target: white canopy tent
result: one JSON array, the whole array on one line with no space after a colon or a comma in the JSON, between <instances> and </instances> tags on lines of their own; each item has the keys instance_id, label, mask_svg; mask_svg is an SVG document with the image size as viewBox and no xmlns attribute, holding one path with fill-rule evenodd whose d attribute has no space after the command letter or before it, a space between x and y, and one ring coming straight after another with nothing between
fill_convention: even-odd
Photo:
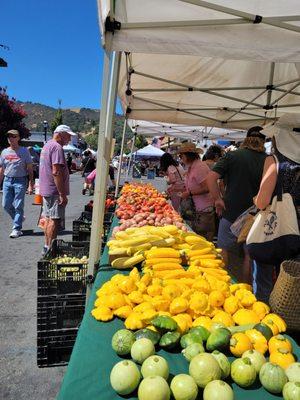
<instances>
[{"instance_id":1,"label":"white canopy tent","mask_svg":"<svg viewBox=\"0 0 300 400\"><path fill-rule=\"evenodd\" d=\"M66 152L70 152L81 153L81 150L79 149L75 146L71 144L70 144L63 146L63 150Z\"/></svg>"},{"instance_id":2,"label":"white canopy tent","mask_svg":"<svg viewBox=\"0 0 300 400\"><path fill-rule=\"evenodd\" d=\"M140 149L133 153L133 156L136 157L157 157L161 157L165 152L162 150L150 144Z\"/></svg>"},{"instance_id":3,"label":"white canopy tent","mask_svg":"<svg viewBox=\"0 0 300 400\"><path fill-rule=\"evenodd\" d=\"M300 103L297 88L300 84L300 1L293 0L214 0L214 3L200 0L98 0L99 22L102 35L102 44L105 49L103 69L101 115L99 127L98 157L94 207L88 272L91 276L100 254L106 183L112 137L112 124L117 88L126 117L123 132L124 139L127 118L156 121L186 125L199 125L243 129L272 120L282 111L299 112ZM122 65L120 70L121 51L126 53L122 60Z\"/></svg>"},{"instance_id":4,"label":"white canopy tent","mask_svg":"<svg viewBox=\"0 0 300 400\"><path fill-rule=\"evenodd\" d=\"M236 130L199 126L195 126L172 124L166 124L161 122L133 120L129 119L127 122L132 131L139 135L143 135L148 137L155 136L166 136L174 138L185 139L197 141L222 139L225 140L242 140L246 137L246 132L241 130Z\"/></svg>"},{"instance_id":5,"label":"white canopy tent","mask_svg":"<svg viewBox=\"0 0 300 400\"><path fill-rule=\"evenodd\" d=\"M227 129L247 129L252 126L266 123L285 112L300 112L300 91L295 90L300 84L300 63L287 63L263 62L190 56L139 54L127 54L122 59L118 92L124 112L128 113L131 119L162 122L166 124L199 125L219 127Z\"/></svg>"},{"instance_id":6,"label":"white canopy tent","mask_svg":"<svg viewBox=\"0 0 300 400\"><path fill-rule=\"evenodd\" d=\"M242 60L270 62L300 62L299 36L300 28L300 5L298 0L216 0L212 1L192 0L121 0L117 1L105 0L98 0L99 18L103 46L110 50L136 53L159 54L194 55L235 60ZM108 31L114 31L111 47L108 43Z\"/></svg>"}]
</instances>

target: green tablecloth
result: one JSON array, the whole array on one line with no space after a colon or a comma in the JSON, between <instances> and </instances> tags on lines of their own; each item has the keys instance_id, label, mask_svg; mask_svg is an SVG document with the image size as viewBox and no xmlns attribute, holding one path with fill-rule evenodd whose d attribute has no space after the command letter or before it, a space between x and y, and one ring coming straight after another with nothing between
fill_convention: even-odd
<instances>
[{"instance_id":1,"label":"green tablecloth","mask_svg":"<svg viewBox=\"0 0 300 400\"><path fill-rule=\"evenodd\" d=\"M106 323L97 322L91 315L91 311L96 297L96 292L101 285L115 274L120 272L104 266L97 275L90 300L85 313L77 338L63 383L60 392L58 396L58 400L92 400L137 399L136 393L132 396L123 397L116 394L110 386L110 372L115 363L121 360L111 348L111 339L116 330L124 327L123 322L117 318L110 322ZM278 399L278 396L273 395L264 390L259 384L249 389L241 389L237 385L233 384L236 400L265 400ZM169 353L163 350L157 352L168 360L170 368L170 374L175 375L181 373L188 373L188 363L181 354ZM101 258L100 265L104 265L108 263L108 250L106 248ZM300 349L295 342L291 339L298 359L300 359ZM118 222L115 218L113 226ZM201 391L198 399L202 398Z\"/></svg>"}]
</instances>

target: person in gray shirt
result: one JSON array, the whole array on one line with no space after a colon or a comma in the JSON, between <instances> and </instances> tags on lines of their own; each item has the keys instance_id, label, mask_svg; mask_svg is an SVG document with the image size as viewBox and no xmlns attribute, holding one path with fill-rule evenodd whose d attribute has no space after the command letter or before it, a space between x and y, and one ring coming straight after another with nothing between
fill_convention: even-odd
<instances>
[{"instance_id":1,"label":"person in gray shirt","mask_svg":"<svg viewBox=\"0 0 300 400\"><path fill-rule=\"evenodd\" d=\"M19 145L20 137L18 130L10 130L7 132L8 140L10 146L2 151L0 158L0 184L4 177L3 186L3 191L2 204L4 209L11 217L13 221L13 227L10 236L12 238L16 238L22 235L22 225L24 217L24 202L27 185L27 179L29 176L29 183L28 190L29 194L32 194L34 182L33 181L33 171L32 160L28 149Z\"/></svg>"}]
</instances>

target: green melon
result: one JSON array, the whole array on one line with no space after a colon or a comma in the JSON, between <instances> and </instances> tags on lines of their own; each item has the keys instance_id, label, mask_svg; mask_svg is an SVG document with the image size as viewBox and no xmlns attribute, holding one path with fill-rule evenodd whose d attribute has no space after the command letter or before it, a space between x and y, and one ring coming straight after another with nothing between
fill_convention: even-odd
<instances>
[{"instance_id":1,"label":"green melon","mask_svg":"<svg viewBox=\"0 0 300 400\"><path fill-rule=\"evenodd\" d=\"M115 352L119 355L126 355L130 353L131 349L132 346L136 339L135 338L134 334L130 330L124 329L120 329L122 330L119 330L113 335L112 340L112 347Z\"/></svg>"}]
</instances>

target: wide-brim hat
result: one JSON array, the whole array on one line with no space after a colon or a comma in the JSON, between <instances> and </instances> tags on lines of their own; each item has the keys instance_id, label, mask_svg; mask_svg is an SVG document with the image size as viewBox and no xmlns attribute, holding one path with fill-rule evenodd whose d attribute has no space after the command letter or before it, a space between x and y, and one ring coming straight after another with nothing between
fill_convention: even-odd
<instances>
[{"instance_id":1,"label":"wide-brim hat","mask_svg":"<svg viewBox=\"0 0 300 400\"><path fill-rule=\"evenodd\" d=\"M276 142L276 146L279 152L289 159L294 161L300 164L300 114L292 113L285 113L274 123L269 124L265 126L261 133L271 138L274 137Z\"/></svg>"},{"instance_id":2,"label":"wide-brim hat","mask_svg":"<svg viewBox=\"0 0 300 400\"><path fill-rule=\"evenodd\" d=\"M204 151L200 148L197 148L195 144L191 142L187 142L183 143L179 146L178 151L179 154L190 153L198 153L202 154L203 152Z\"/></svg>"}]
</instances>

